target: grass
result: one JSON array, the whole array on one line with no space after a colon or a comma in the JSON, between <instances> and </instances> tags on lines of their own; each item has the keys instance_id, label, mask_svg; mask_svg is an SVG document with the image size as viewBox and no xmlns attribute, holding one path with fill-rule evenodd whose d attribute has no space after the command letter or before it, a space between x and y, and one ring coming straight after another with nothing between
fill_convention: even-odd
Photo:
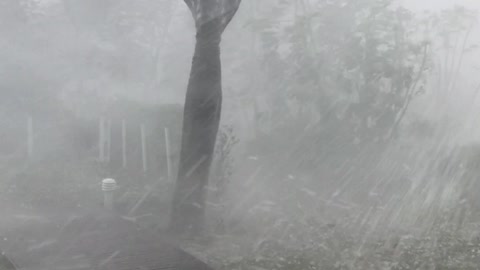
<instances>
[{"instance_id":1,"label":"grass","mask_svg":"<svg viewBox=\"0 0 480 270\"><path fill-rule=\"evenodd\" d=\"M294 249L276 250L270 250L268 255L258 255L251 257L245 257L235 262L225 263L219 268L223 270L235 270L266 269L289 270L326 269L338 270L349 269L368 270L373 269L391 270L424 269L449 270L460 269L468 270L479 269L480 265L480 242L470 243L457 243L448 241L436 243L439 245L433 248L429 240L423 239L414 241L396 248L384 248L381 243L370 243L360 252L356 252L354 248L323 249L299 250Z\"/></svg>"},{"instance_id":2,"label":"grass","mask_svg":"<svg viewBox=\"0 0 480 270\"><path fill-rule=\"evenodd\" d=\"M472 235L467 237L452 230L444 229L435 229L421 236L414 236L408 233L398 234L390 237L374 233L366 237L365 231L353 231L340 226L332 229L319 226L316 232L317 238L311 242L304 241L303 245L299 245L302 241L283 241L278 238L262 239L259 244L259 239L248 234L233 236L218 236L215 242L206 248L202 246L185 245L186 249L198 257L206 261L219 270L313 270L317 269L336 270L406 270L410 269L429 270L469 270L480 269L480 238Z\"/></svg>"}]
</instances>

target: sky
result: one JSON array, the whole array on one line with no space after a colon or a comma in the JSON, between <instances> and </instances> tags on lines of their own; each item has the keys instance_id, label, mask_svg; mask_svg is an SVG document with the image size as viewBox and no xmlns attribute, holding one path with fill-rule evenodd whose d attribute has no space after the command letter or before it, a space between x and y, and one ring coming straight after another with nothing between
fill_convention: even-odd
<instances>
[{"instance_id":1,"label":"sky","mask_svg":"<svg viewBox=\"0 0 480 270\"><path fill-rule=\"evenodd\" d=\"M440 9L450 7L456 5L461 5L472 8L479 9L480 9L480 1L478 0L400 0L407 6L413 8L422 10L425 9L431 9L429 10Z\"/></svg>"},{"instance_id":2,"label":"sky","mask_svg":"<svg viewBox=\"0 0 480 270\"><path fill-rule=\"evenodd\" d=\"M437 9L446 7L454 5L463 5L474 8L479 8L480 10L480 0L398 0L411 7L422 9ZM46 3L58 1L59 0L37 0L37 1ZM178 0L171 0L174 1L180 1Z\"/></svg>"}]
</instances>

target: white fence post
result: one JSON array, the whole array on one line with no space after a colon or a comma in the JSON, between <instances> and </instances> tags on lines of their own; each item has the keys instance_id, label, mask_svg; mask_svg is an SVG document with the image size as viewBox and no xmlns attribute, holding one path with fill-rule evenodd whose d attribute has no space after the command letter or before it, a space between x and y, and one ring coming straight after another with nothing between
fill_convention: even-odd
<instances>
[{"instance_id":1,"label":"white fence post","mask_svg":"<svg viewBox=\"0 0 480 270\"><path fill-rule=\"evenodd\" d=\"M108 119L106 123L106 138L105 142L106 152L106 161L109 162L110 162L111 158L111 145L112 133L111 131L112 127L112 123L110 119Z\"/></svg>"},{"instance_id":2,"label":"white fence post","mask_svg":"<svg viewBox=\"0 0 480 270\"><path fill-rule=\"evenodd\" d=\"M124 120L122 120L122 164L123 168L126 168L127 164L127 154L126 131L126 121Z\"/></svg>"},{"instance_id":3,"label":"white fence post","mask_svg":"<svg viewBox=\"0 0 480 270\"><path fill-rule=\"evenodd\" d=\"M99 161L102 162L105 160L105 155L104 150L105 150L104 146L105 136L105 127L104 123L105 121L103 117L102 116L99 120L99 139L98 143L99 151Z\"/></svg>"},{"instance_id":4,"label":"white fence post","mask_svg":"<svg viewBox=\"0 0 480 270\"><path fill-rule=\"evenodd\" d=\"M147 158L146 141L145 126L146 125L142 124L140 129L141 137L141 141L142 159L143 171L146 172L147 170Z\"/></svg>"},{"instance_id":5,"label":"white fence post","mask_svg":"<svg viewBox=\"0 0 480 270\"><path fill-rule=\"evenodd\" d=\"M34 153L34 142L33 125L33 121L32 116L29 115L27 121L27 148L28 158L32 158Z\"/></svg>"},{"instance_id":6,"label":"white fence post","mask_svg":"<svg viewBox=\"0 0 480 270\"><path fill-rule=\"evenodd\" d=\"M167 181L169 184L172 180L171 169L172 171L171 164L171 151L170 146L169 129L167 128L164 129L165 139L166 150L167 166Z\"/></svg>"}]
</instances>

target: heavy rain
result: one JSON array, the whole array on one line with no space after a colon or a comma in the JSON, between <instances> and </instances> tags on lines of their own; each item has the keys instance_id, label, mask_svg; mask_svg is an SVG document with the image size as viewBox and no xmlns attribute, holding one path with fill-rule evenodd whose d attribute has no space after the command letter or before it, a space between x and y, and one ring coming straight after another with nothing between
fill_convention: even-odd
<instances>
[{"instance_id":1,"label":"heavy rain","mask_svg":"<svg viewBox=\"0 0 480 270\"><path fill-rule=\"evenodd\" d=\"M194 270L393 270L412 269L427 270L480 269L480 75L480 26L478 20L479 0L8 0L0 0L0 270L161 269Z\"/></svg>"}]
</instances>

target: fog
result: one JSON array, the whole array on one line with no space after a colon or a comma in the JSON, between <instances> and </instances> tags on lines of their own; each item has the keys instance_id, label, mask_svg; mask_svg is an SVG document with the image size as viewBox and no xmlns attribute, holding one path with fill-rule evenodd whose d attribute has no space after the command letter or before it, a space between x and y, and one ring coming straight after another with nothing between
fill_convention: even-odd
<instances>
[{"instance_id":1,"label":"fog","mask_svg":"<svg viewBox=\"0 0 480 270\"><path fill-rule=\"evenodd\" d=\"M163 0L0 0L0 215L1 269L104 269L119 256L123 269L162 269L170 264L158 255L141 259L156 266L137 264L129 252L144 254L179 251L177 262L193 260L173 268L179 269L314 269L478 269L480 264L480 182L480 67L478 1L428 0L292 0L192 1ZM122 220L107 228L97 225L111 215ZM96 227L101 227L107 240L95 240ZM178 220L195 224L180 230ZM119 241L137 233L139 239ZM220 37L220 66L217 62ZM75 257L75 263L62 260Z\"/></svg>"}]
</instances>

